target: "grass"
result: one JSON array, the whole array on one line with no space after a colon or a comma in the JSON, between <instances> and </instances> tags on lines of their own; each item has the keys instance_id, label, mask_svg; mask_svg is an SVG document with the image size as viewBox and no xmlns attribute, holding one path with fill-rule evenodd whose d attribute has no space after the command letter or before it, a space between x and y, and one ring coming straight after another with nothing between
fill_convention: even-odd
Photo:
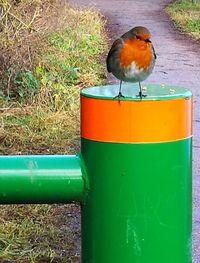
<instances>
[{"instance_id":1,"label":"grass","mask_svg":"<svg viewBox=\"0 0 200 263\"><path fill-rule=\"evenodd\" d=\"M93 85L102 84L105 80L105 75L104 68L100 62L100 56L105 51L107 42L104 31L104 23L103 19L99 13L93 10L79 10L69 7L51 6L50 4L49 9L50 14L43 14L50 18L50 26L44 29L43 26L44 21L40 19L31 24L32 29L36 23L36 28L31 33L22 25L21 29L17 23L15 27L20 28L21 32L16 31L20 29L11 29L6 27L0 35L3 44L3 73L0 79L0 115L1 121L0 136L1 142L0 149L0 153L4 154L19 153L56 153L70 153L77 151L77 147L79 136L79 92L81 88ZM37 2L37 5L30 6L29 1L22 1L18 11L22 9L31 8L33 17L38 9L37 6L40 1L32 1L32 5ZM17 37L13 44L12 40L13 31ZM51 12L55 15L55 19L52 20ZM20 45L20 50L16 51L17 45ZM12 13L17 11L10 8ZM20 36L27 36L22 40ZM26 25L31 23L26 21ZM33 18L29 18L32 22ZM41 28L37 25L40 24Z\"/></svg>"},{"instance_id":2,"label":"grass","mask_svg":"<svg viewBox=\"0 0 200 263\"><path fill-rule=\"evenodd\" d=\"M196 39L200 39L200 3L198 0L196 4L191 3L193 2L189 0L180 0L172 2L166 9L166 13L167 12L178 27L182 30L188 33L194 37Z\"/></svg>"},{"instance_id":3,"label":"grass","mask_svg":"<svg viewBox=\"0 0 200 263\"><path fill-rule=\"evenodd\" d=\"M79 93L81 88L105 83L105 69L100 62L102 54L106 50L107 40L104 30L104 19L97 11L74 9L68 5L62 6L59 1L24 0L18 1L2 0L0 4L0 53L0 154L73 154L79 152ZM80 230L79 225L79 207L76 203L71 205L18 205L0 206L0 262L7 260L18 263L33 262L80 262L79 249Z\"/></svg>"},{"instance_id":4,"label":"grass","mask_svg":"<svg viewBox=\"0 0 200 263\"><path fill-rule=\"evenodd\" d=\"M75 242L80 243L77 239L81 236L69 228L72 223L72 218L67 217L67 211L78 213L79 209L76 205L64 205L60 206L56 205L19 205L17 206L11 205L9 206L0 206L1 215L0 224L1 224L0 245L0 257L1 261L6 260L10 262L23 262L21 263L30 262L76 262L79 260L79 256L76 252L76 247Z\"/></svg>"}]
</instances>

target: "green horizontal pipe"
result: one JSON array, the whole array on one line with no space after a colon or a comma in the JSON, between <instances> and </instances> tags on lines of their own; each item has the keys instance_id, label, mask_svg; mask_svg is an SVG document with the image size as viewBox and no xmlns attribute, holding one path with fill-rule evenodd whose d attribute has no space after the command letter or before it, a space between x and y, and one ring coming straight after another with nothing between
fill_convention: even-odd
<instances>
[{"instance_id":1,"label":"green horizontal pipe","mask_svg":"<svg viewBox=\"0 0 200 263\"><path fill-rule=\"evenodd\" d=\"M0 204L12 204L27 203L31 204L36 203L64 203L77 200L79 202L82 198L84 190L84 184L83 167L79 156L71 155L39 155L37 156L33 155L28 156L22 155L24 156L4 156L0 157Z\"/></svg>"}]
</instances>

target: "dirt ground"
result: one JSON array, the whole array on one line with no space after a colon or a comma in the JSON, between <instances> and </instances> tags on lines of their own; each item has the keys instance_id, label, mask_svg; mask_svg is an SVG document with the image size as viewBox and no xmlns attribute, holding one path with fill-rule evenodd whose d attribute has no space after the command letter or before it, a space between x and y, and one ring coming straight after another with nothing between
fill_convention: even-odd
<instances>
[{"instance_id":1,"label":"dirt ground","mask_svg":"<svg viewBox=\"0 0 200 263\"><path fill-rule=\"evenodd\" d=\"M173 84L190 88L194 95L194 119L193 123L194 129L193 152L193 263L200 263L200 191L198 190L200 186L200 84L200 43L191 39L191 38L177 30L164 12L164 8L171 0L156 0L152 1L148 0L92 0L71 0L72 4L84 7L92 6L98 9L104 14L107 19L107 25L109 34L112 42L114 39L131 28L137 25L147 26L152 34L152 40L158 57L153 74L148 78L147 83ZM116 80L109 76L108 78L109 82L113 82Z\"/></svg>"}]
</instances>

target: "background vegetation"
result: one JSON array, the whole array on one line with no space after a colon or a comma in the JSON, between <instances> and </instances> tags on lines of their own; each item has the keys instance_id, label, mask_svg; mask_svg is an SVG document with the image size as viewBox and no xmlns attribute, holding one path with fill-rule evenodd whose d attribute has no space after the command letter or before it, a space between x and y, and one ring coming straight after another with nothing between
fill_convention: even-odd
<instances>
[{"instance_id":1,"label":"background vegetation","mask_svg":"<svg viewBox=\"0 0 200 263\"><path fill-rule=\"evenodd\" d=\"M0 119L0 154L41 154L65 153L69 154L76 153L79 149L79 93L80 89L87 86L100 84L105 81L104 67L100 64L100 56L106 49L107 41L104 30L104 18L95 10L81 10L75 9L66 4L62 5L63 1L37 0L2 0L0 4ZM10 262L80 262L79 255L79 239L80 235L79 222L79 205L74 204L70 205L40 205L0 206L0 260L10 260Z\"/></svg>"},{"instance_id":2,"label":"background vegetation","mask_svg":"<svg viewBox=\"0 0 200 263\"><path fill-rule=\"evenodd\" d=\"M192 0L176 0L171 3L166 9L167 12L174 21L177 26L182 30L188 33L194 37L196 39L200 39L200 2L199 0L193 2Z\"/></svg>"}]
</instances>

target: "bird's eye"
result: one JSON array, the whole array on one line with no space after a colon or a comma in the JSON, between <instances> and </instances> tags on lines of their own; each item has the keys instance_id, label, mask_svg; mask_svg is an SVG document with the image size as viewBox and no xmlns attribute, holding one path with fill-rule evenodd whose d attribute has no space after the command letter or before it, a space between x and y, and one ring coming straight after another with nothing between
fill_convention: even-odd
<instances>
[{"instance_id":1,"label":"bird's eye","mask_svg":"<svg viewBox=\"0 0 200 263\"><path fill-rule=\"evenodd\" d=\"M141 38L137 35L136 34L136 39L140 39Z\"/></svg>"}]
</instances>

